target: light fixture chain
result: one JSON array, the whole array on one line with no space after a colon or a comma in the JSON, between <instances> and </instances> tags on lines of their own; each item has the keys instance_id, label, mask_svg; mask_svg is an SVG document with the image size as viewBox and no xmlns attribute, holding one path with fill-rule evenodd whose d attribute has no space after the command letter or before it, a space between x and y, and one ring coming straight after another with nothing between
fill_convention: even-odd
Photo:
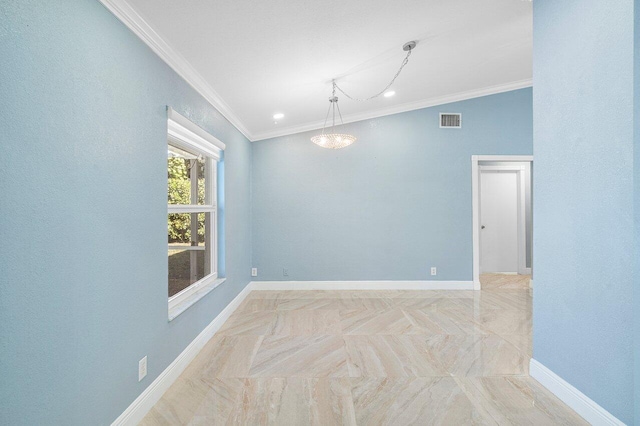
<instances>
[{"instance_id":1,"label":"light fixture chain","mask_svg":"<svg viewBox=\"0 0 640 426\"><path fill-rule=\"evenodd\" d=\"M380 96L388 90L392 86L404 67L408 62L410 56L413 49L409 49L406 56L397 72L390 82L383 90L372 96L367 98L357 98L353 97L348 94L341 88L337 84L334 79L333 83L334 89L334 94L336 88L344 95L348 98L355 101L366 101L371 100Z\"/></svg>"},{"instance_id":2,"label":"light fixture chain","mask_svg":"<svg viewBox=\"0 0 640 426\"><path fill-rule=\"evenodd\" d=\"M336 101L336 107L337 107L340 119L342 125L344 125L343 119L341 113L340 108L338 103Z\"/></svg>"},{"instance_id":3,"label":"light fixture chain","mask_svg":"<svg viewBox=\"0 0 640 426\"><path fill-rule=\"evenodd\" d=\"M322 130L322 134L324 134L324 131L326 127L326 123L328 119L329 114L331 111L331 103L330 105L326 115Z\"/></svg>"},{"instance_id":4,"label":"light fixture chain","mask_svg":"<svg viewBox=\"0 0 640 426\"><path fill-rule=\"evenodd\" d=\"M335 106L337 102L335 101L331 101L332 109L333 113L332 122L332 132L335 133L334 131L335 127Z\"/></svg>"}]
</instances>

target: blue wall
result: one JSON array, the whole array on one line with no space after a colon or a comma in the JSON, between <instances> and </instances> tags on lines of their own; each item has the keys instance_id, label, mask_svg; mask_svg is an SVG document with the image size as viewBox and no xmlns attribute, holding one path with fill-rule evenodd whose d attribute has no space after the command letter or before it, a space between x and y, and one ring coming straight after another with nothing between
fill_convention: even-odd
<instances>
[{"instance_id":1,"label":"blue wall","mask_svg":"<svg viewBox=\"0 0 640 426\"><path fill-rule=\"evenodd\" d=\"M0 419L2 424L110 424L250 281L250 190L251 144L227 121L96 0L25 1L0 3L0 138L2 157L0 171L0 296ZM166 109L168 104L225 142L226 282L173 321L167 321L166 181ZM148 355L148 375L140 384L137 380L138 360Z\"/></svg>"},{"instance_id":2,"label":"blue wall","mask_svg":"<svg viewBox=\"0 0 640 426\"><path fill-rule=\"evenodd\" d=\"M633 422L633 327L632 296L634 261L633 220L634 167L633 132L633 41L634 21L633 0L535 0L534 5L534 152L535 159L534 222L535 282L534 291L534 358L556 373L621 420L629 424Z\"/></svg>"},{"instance_id":3,"label":"blue wall","mask_svg":"<svg viewBox=\"0 0 640 426\"><path fill-rule=\"evenodd\" d=\"M303 133L254 143L252 188L253 266L259 269L258 280L472 280L471 156L475 154L532 154L532 89L516 91L344 125L345 131L353 132L359 139L353 146L337 151L317 147L308 140L315 132ZM462 112L463 129L438 129L438 112ZM431 266L438 267L438 275L433 277L428 274ZM288 269L288 277L283 277L283 269Z\"/></svg>"},{"instance_id":4,"label":"blue wall","mask_svg":"<svg viewBox=\"0 0 640 426\"><path fill-rule=\"evenodd\" d=\"M634 121L635 125L634 130L634 201L635 255L634 302L635 346L635 364L634 368L635 374L635 423L640 426L640 0L634 0Z\"/></svg>"},{"instance_id":5,"label":"blue wall","mask_svg":"<svg viewBox=\"0 0 640 426\"><path fill-rule=\"evenodd\" d=\"M527 89L346 125L360 140L346 150L328 151L309 143L310 132L251 144L224 118L95 0L0 2L0 138L2 157L0 172L0 295L0 419L6 424L108 424L122 412L250 280L251 255L260 280L471 280L471 154L531 154L534 129L536 165L535 206L536 286L534 304L534 357L628 424L633 420L633 329L632 302L634 177L640 189L640 168L633 169L633 0L557 2L538 0L534 3L535 55L533 102L536 126L532 130L532 90ZM166 209L166 104L185 115L225 142L225 283L172 322L167 322ZM462 130L439 130L437 112L463 112L464 126ZM137 361L147 354L150 374L141 382L137 381ZM428 276L429 266L438 266L438 277ZM640 206L636 197L636 221L640 223ZM636 225L636 248L640 247Z\"/></svg>"}]
</instances>

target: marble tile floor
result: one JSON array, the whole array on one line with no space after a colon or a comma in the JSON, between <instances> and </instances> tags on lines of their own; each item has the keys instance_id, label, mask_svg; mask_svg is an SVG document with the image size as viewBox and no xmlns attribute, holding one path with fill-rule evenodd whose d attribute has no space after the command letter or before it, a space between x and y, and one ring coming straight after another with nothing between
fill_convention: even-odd
<instances>
[{"instance_id":1,"label":"marble tile floor","mask_svg":"<svg viewBox=\"0 0 640 426\"><path fill-rule=\"evenodd\" d=\"M531 357L531 289L500 287L477 292L469 291L253 291L238 309L142 421L142 425L213 425L224 424L253 425L422 425L441 424L454 425L473 424L504 425L587 424L581 418L528 375L528 364Z\"/></svg>"},{"instance_id":2,"label":"marble tile floor","mask_svg":"<svg viewBox=\"0 0 640 426\"><path fill-rule=\"evenodd\" d=\"M517 275L494 273L486 273L484 274L480 274L480 282L483 289L529 289L530 287L531 275Z\"/></svg>"}]
</instances>

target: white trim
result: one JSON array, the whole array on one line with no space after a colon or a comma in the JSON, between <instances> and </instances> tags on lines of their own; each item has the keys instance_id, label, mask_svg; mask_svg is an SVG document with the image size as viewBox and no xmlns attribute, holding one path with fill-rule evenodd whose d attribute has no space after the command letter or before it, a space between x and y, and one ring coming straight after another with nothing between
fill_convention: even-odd
<instances>
[{"instance_id":1,"label":"white trim","mask_svg":"<svg viewBox=\"0 0 640 426\"><path fill-rule=\"evenodd\" d=\"M248 129L230 107L213 88L180 53L168 44L144 19L126 0L99 0L103 5L137 36L155 53L214 107L234 126L252 142L323 128L323 122L319 121L253 134ZM508 83L407 103L381 109L344 116L344 123L359 121L465 100L531 87L533 79L526 79Z\"/></svg>"},{"instance_id":2,"label":"white trim","mask_svg":"<svg viewBox=\"0 0 640 426\"><path fill-rule=\"evenodd\" d=\"M494 161L501 162L499 161L508 162L532 162L534 158L532 155L476 155L471 157L477 157L477 161Z\"/></svg>"},{"instance_id":3,"label":"white trim","mask_svg":"<svg viewBox=\"0 0 640 426\"><path fill-rule=\"evenodd\" d=\"M622 422L602 407L563 379L545 366L539 362L532 358L530 361L530 376L536 380L567 405L591 424L595 426L604 425L609 425L624 426Z\"/></svg>"},{"instance_id":4,"label":"white trim","mask_svg":"<svg viewBox=\"0 0 640 426\"><path fill-rule=\"evenodd\" d=\"M455 102L526 88L532 86L532 79L528 79L492 86L423 100L397 105L390 107L343 116L343 123L349 123L405 112L436 106L443 105ZM281 128L255 134L250 138L252 142L298 133L320 129L323 127L324 121L318 121L300 125Z\"/></svg>"},{"instance_id":5,"label":"white trim","mask_svg":"<svg viewBox=\"0 0 640 426\"><path fill-rule=\"evenodd\" d=\"M514 165L499 166L487 165L480 165L480 170L483 171L517 171L517 172L526 170L524 166Z\"/></svg>"},{"instance_id":6,"label":"white trim","mask_svg":"<svg viewBox=\"0 0 640 426\"><path fill-rule=\"evenodd\" d=\"M217 287L226 281L226 278L218 278L217 273L213 273L192 284L168 299L168 320L171 321L181 314Z\"/></svg>"},{"instance_id":7,"label":"white trim","mask_svg":"<svg viewBox=\"0 0 640 426\"><path fill-rule=\"evenodd\" d=\"M129 425L135 425L139 423L153 406L155 405L164 393L174 382L205 345L221 327L224 323L239 306L251 291L251 284L248 284L213 320L183 351L130 405L112 424L112 426Z\"/></svg>"},{"instance_id":8,"label":"white trim","mask_svg":"<svg viewBox=\"0 0 640 426\"><path fill-rule=\"evenodd\" d=\"M520 167L520 169L517 173L518 197L518 244L518 274L526 274L526 251L527 247L526 232L526 201L525 176L525 167Z\"/></svg>"},{"instance_id":9,"label":"white trim","mask_svg":"<svg viewBox=\"0 0 640 426\"><path fill-rule=\"evenodd\" d=\"M126 0L99 0L103 5L121 21L155 53L214 107L234 126L250 140L251 134L239 118L219 95L193 67L188 61L164 40L142 17Z\"/></svg>"},{"instance_id":10,"label":"white trim","mask_svg":"<svg viewBox=\"0 0 640 426\"><path fill-rule=\"evenodd\" d=\"M188 205L168 204L168 214L193 213L199 213L216 212L216 205Z\"/></svg>"},{"instance_id":11,"label":"white trim","mask_svg":"<svg viewBox=\"0 0 640 426\"><path fill-rule=\"evenodd\" d=\"M479 171L478 156L474 155L472 158L472 245L473 259L472 264L473 276L474 290L481 290L480 275L480 258L479 254L480 250L479 223Z\"/></svg>"},{"instance_id":12,"label":"white trim","mask_svg":"<svg viewBox=\"0 0 640 426\"><path fill-rule=\"evenodd\" d=\"M223 99L195 69L188 61L162 38L126 0L99 0L103 5L121 21L155 53L215 108L234 126L252 142L302 132L319 129L324 125L322 121L315 122L253 134L249 130ZM532 79L522 80L449 95L402 104L386 108L344 116L344 123L348 123L430 107L495 94L516 90L532 86Z\"/></svg>"},{"instance_id":13,"label":"white trim","mask_svg":"<svg viewBox=\"0 0 640 426\"><path fill-rule=\"evenodd\" d=\"M226 148L225 144L203 129L184 116L177 112L169 106L167 106L168 114L168 119L174 122L185 129L197 136L196 140L204 139L207 142L222 150ZM193 139L189 136L189 140Z\"/></svg>"},{"instance_id":14,"label":"white trim","mask_svg":"<svg viewBox=\"0 0 640 426\"><path fill-rule=\"evenodd\" d=\"M471 155L472 169L472 244L473 258L472 263L474 290L481 290L480 275L480 222L479 212L480 208L479 195L479 162L483 161L514 162L533 162L534 157L530 155ZM529 269L529 274L532 272Z\"/></svg>"},{"instance_id":15,"label":"white trim","mask_svg":"<svg viewBox=\"0 0 640 426\"><path fill-rule=\"evenodd\" d=\"M180 245L175 245L169 244L168 246L168 250L176 250L174 251L182 250L201 251L205 251L207 247L201 246Z\"/></svg>"},{"instance_id":16,"label":"white trim","mask_svg":"<svg viewBox=\"0 0 640 426\"><path fill-rule=\"evenodd\" d=\"M185 117L178 113L169 106L167 106L167 118L168 136L171 146L175 144L188 151L197 151L197 153L220 160L221 156L221 152L226 148L225 144L213 136Z\"/></svg>"},{"instance_id":17,"label":"white trim","mask_svg":"<svg viewBox=\"0 0 640 426\"><path fill-rule=\"evenodd\" d=\"M253 290L474 290L473 282L469 281L253 281L251 283Z\"/></svg>"},{"instance_id":18,"label":"white trim","mask_svg":"<svg viewBox=\"0 0 640 426\"><path fill-rule=\"evenodd\" d=\"M226 145L171 108L167 105L167 123L169 144L193 153L206 156L205 179L205 205L168 204L168 214L185 213L209 213L208 219L206 219L207 245L202 250L210 252L205 254L205 267L210 266L210 274L195 282L176 294L168 298L168 317L171 321L223 282L225 279L218 279L217 238L217 160L221 160L221 155ZM192 168L191 179L191 191L193 192L197 187ZM192 256L191 275L195 279L195 267ZM192 236L194 232L194 224L192 220ZM169 244L169 251L173 247Z\"/></svg>"}]
</instances>

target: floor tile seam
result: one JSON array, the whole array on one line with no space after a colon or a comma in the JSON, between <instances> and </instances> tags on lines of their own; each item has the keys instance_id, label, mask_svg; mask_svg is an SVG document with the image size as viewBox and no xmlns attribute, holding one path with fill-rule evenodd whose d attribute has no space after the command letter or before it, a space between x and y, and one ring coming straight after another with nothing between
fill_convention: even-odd
<instances>
[{"instance_id":1,"label":"floor tile seam","mask_svg":"<svg viewBox=\"0 0 640 426\"><path fill-rule=\"evenodd\" d=\"M246 372L247 376L249 374L254 365L255 361L255 360L260 349L261 349L265 339L265 335L258 335L258 337L259 343L254 347L253 352L250 359L249 366Z\"/></svg>"},{"instance_id":2,"label":"floor tile seam","mask_svg":"<svg viewBox=\"0 0 640 426\"><path fill-rule=\"evenodd\" d=\"M258 313L266 315L267 313L271 313L271 318L268 320L273 321L275 318L275 311L271 312L272 311L257 311L253 312L248 312L244 314L236 315L235 313L227 319L220 329L221 332L228 328L232 325L251 325L251 322L254 321L258 322L260 319L250 318L247 317L251 314L258 314ZM240 324L233 324L236 322L240 322Z\"/></svg>"},{"instance_id":3,"label":"floor tile seam","mask_svg":"<svg viewBox=\"0 0 640 426\"><path fill-rule=\"evenodd\" d=\"M459 328L460 332L456 333L444 332L441 333L437 332L423 332L424 327L421 326L411 319L411 312L423 312L422 310L412 309L402 309L403 314L405 317L418 332L416 333L405 333L403 334L418 335L477 335L496 334L493 332L486 329L483 325L476 321L467 321L461 322L454 318L448 317L448 320L452 321ZM460 328L462 326L471 326L478 327L481 333L476 331L472 332L467 332ZM434 319L426 318L437 327L441 326Z\"/></svg>"},{"instance_id":4,"label":"floor tile seam","mask_svg":"<svg viewBox=\"0 0 640 426\"><path fill-rule=\"evenodd\" d=\"M217 375L212 379L216 380L233 379L242 381L245 380L287 379L322 379L326 380L355 379L404 379L408 380L433 378L460 379L506 378L529 379L535 380L530 375L517 373L509 374L477 374L463 375L452 373L447 371L441 374L363 374L354 374L350 373L334 375L335 374L311 375L296 373L291 375L287 375L280 373L267 374L231 375ZM201 381L207 386L212 389L212 385L201 378L194 378L189 381Z\"/></svg>"},{"instance_id":5,"label":"floor tile seam","mask_svg":"<svg viewBox=\"0 0 640 426\"><path fill-rule=\"evenodd\" d=\"M372 308L364 306L358 307L335 307L321 306L316 308L314 307L298 307L291 309L284 309L280 307L276 307L273 311L278 312L285 312L305 310L329 310L342 312L345 311L361 311L365 310L378 312L379 311L386 311L394 309L390 307L378 307Z\"/></svg>"},{"instance_id":6,"label":"floor tile seam","mask_svg":"<svg viewBox=\"0 0 640 426\"><path fill-rule=\"evenodd\" d=\"M387 332L345 332L341 334L344 336L386 336L409 337L421 337L428 338L426 337L445 336L451 336L462 337L460 336L470 337L474 336L483 337L493 335L499 336L498 334L491 332L482 333L476 332L472 333L466 332L453 333L449 332L425 332L420 330L416 330L416 332L395 333Z\"/></svg>"},{"instance_id":7,"label":"floor tile seam","mask_svg":"<svg viewBox=\"0 0 640 426\"><path fill-rule=\"evenodd\" d=\"M279 337L315 337L316 342L309 345L304 346L301 350L309 350L310 347L316 344L320 341L319 337L327 337L325 338L337 337L337 335L325 334L320 335L306 336L276 336ZM292 352L282 359L278 359L275 365L281 365L285 361L299 354L300 350L294 347L291 347L288 352ZM347 354L344 339L341 339L343 344L342 347L345 357L345 361L346 363ZM252 362L251 367L249 368L249 372L254 367L255 357L257 356L258 350L257 350ZM271 336L263 336L266 337L273 337ZM267 339L263 339L262 344L265 340ZM281 353L277 354L281 356Z\"/></svg>"},{"instance_id":8,"label":"floor tile seam","mask_svg":"<svg viewBox=\"0 0 640 426\"><path fill-rule=\"evenodd\" d=\"M518 353L526 358L530 358L527 353L523 351L517 346L503 336L523 336L527 337L528 333L494 333L492 334L498 337L509 345L517 351Z\"/></svg>"},{"instance_id":9,"label":"floor tile seam","mask_svg":"<svg viewBox=\"0 0 640 426\"><path fill-rule=\"evenodd\" d=\"M487 409L480 399L475 396L468 391L465 386L462 386L460 382L460 378L456 378L456 384L462 392L467 398L471 404L483 419L487 419L492 421L496 425L500 425L502 419L496 419L491 412L492 410ZM473 380L467 380L468 385L472 386L479 392L481 391L476 385Z\"/></svg>"},{"instance_id":10,"label":"floor tile seam","mask_svg":"<svg viewBox=\"0 0 640 426\"><path fill-rule=\"evenodd\" d=\"M463 377L480 379L483 378L522 378L533 379L528 373L514 373L510 374L506 373L502 374L493 374L483 374L479 375L473 374L474 375L456 376L457 377Z\"/></svg>"},{"instance_id":11,"label":"floor tile seam","mask_svg":"<svg viewBox=\"0 0 640 426\"><path fill-rule=\"evenodd\" d=\"M270 337L307 337L328 336L344 336L343 332L330 333L324 332L297 333L285 332L278 332L276 333L266 334L263 336Z\"/></svg>"}]
</instances>

